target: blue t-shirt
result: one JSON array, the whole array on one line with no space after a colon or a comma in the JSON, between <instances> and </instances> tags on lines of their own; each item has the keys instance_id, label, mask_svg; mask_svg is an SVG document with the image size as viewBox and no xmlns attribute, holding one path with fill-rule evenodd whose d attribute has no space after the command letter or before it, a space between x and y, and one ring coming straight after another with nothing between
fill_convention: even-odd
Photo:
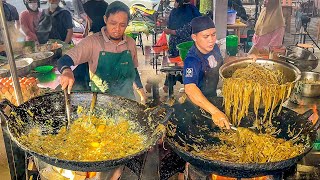
<instances>
[{"instance_id":1,"label":"blue t-shirt","mask_svg":"<svg viewBox=\"0 0 320 180\"><path fill-rule=\"evenodd\" d=\"M188 84L196 84L197 87L202 90L202 88L204 80L205 71L206 71L211 68L213 68L217 66L218 62L223 61L221 57L220 51L218 46L215 44L214 48L210 53L206 54L202 54L195 46L195 45L191 47L186 58L184 62L184 68L183 75L184 77L183 82L185 85Z\"/></svg>"}]
</instances>

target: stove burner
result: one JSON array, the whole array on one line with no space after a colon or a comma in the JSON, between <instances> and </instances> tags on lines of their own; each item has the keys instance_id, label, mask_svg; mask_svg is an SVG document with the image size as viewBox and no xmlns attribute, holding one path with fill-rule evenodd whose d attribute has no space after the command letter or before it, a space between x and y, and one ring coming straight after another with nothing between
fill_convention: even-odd
<instances>
[{"instance_id":1,"label":"stove burner","mask_svg":"<svg viewBox=\"0 0 320 180\"><path fill-rule=\"evenodd\" d=\"M244 178L245 180L280 180L285 179L291 175L296 173L297 169L297 165L294 165L286 171L284 172L277 172L264 176L248 178ZM207 180L209 176L216 177L220 177L220 176L220 175L217 175L211 172L206 172L202 171L191 165L190 166L189 164L188 169L185 174L188 180ZM221 179L228 180L239 180L244 179L242 178L221 176ZM210 178L213 179L215 179L214 178ZM217 179L219 179L219 178L215 178Z\"/></svg>"},{"instance_id":2,"label":"stove burner","mask_svg":"<svg viewBox=\"0 0 320 180\"><path fill-rule=\"evenodd\" d=\"M319 97L312 98L308 97L305 97L300 94L301 93L296 92L292 92L292 93L289 100L294 103L300 105L315 105L319 106L320 104Z\"/></svg>"}]
</instances>

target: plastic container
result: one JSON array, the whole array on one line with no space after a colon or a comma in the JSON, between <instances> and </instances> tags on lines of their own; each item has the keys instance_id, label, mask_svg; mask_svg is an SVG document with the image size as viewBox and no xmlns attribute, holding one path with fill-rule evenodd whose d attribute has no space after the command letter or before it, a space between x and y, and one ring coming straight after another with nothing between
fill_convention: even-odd
<instances>
[{"instance_id":1,"label":"plastic container","mask_svg":"<svg viewBox=\"0 0 320 180\"><path fill-rule=\"evenodd\" d=\"M177 49L179 50L179 54L183 62L184 60L185 59L190 48L193 46L194 42L192 41L186 41L188 42L184 42L177 45Z\"/></svg>"},{"instance_id":2,"label":"plastic container","mask_svg":"<svg viewBox=\"0 0 320 180\"><path fill-rule=\"evenodd\" d=\"M234 10L228 10L227 19L227 24L235 24L236 19L236 15L238 13Z\"/></svg>"},{"instance_id":3,"label":"plastic container","mask_svg":"<svg viewBox=\"0 0 320 180\"><path fill-rule=\"evenodd\" d=\"M41 73L46 73L51 72L54 67L49 65L47 66L39 66L34 69L36 72Z\"/></svg>"},{"instance_id":4,"label":"plastic container","mask_svg":"<svg viewBox=\"0 0 320 180\"><path fill-rule=\"evenodd\" d=\"M236 55L238 52L238 36L234 35L228 35L226 38L226 46L227 54L230 56L236 56Z\"/></svg>"}]
</instances>

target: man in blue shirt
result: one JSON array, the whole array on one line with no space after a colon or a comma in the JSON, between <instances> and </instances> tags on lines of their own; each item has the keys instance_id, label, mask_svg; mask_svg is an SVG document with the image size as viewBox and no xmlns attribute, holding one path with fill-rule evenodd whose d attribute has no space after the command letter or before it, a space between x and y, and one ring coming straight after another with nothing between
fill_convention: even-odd
<instances>
[{"instance_id":1,"label":"man in blue shirt","mask_svg":"<svg viewBox=\"0 0 320 180\"><path fill-rule=\"evenodd\" d=\"M191 36L195 44L189 51L187 56L184 62L184 75L183 80L185 87L185 91L189 98L193 103L211 114L214 123L220 127L230 128L229 122L225 114L222 112L210 102L209 102L207 98L216 96L216 90L219 79L219 69L223 62L222 56L221 56L219 48L216 43L216 31L215 26L213 22L209 17L205 16L194 18L191 22L192 30L192 34Z\"/></svg>"},{"instance_id":2,"label":"man in blue shirt","mask_svg":"<svg viewBox=\"0 0 320 180\"><path fill-rule=\"evenodd\" d=\"M195 45L191 47L184 62L184 68L183 81L185 89L185 92L191 102L187 101L182 104L173 104L175 111L168 125L168 135L186 146L191 145L197 146L198 143L205 139L209 139L208 142L214 141L214 139L210 133L211 133L213 129L211 121L201 116L202 112L199 111L199 107L210 113L214 124L222 128L224 127L228 129L230 128L229 122L225 114L212 104L208 99L218 102L218 98L211 98L216 96L216 90L219 79L219 68L224 63L218 46L216 44L216 30L213 22L207 15L194 18L191 22L192 32L191 36ZM173 174L180 172L179 176L182 180L182 173L185 168L185 161L171 150L169 149L165 156L161 160L160 173L161 179L168 179Z\"/></svg>"}]
</instances>

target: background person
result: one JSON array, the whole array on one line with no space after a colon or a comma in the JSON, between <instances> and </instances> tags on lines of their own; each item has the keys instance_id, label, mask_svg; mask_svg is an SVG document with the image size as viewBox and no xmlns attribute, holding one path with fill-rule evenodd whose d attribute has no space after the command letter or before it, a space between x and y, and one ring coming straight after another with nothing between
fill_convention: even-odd
<instances>
[{"instance_id":1,"label":"background person","mask_svg":"<svg viewBox=\"0 0 320 180\"><path fill-rule=\"evenodd\" d=\"M60 0L49 0L48 3L48 8L43 10L40 18L38 27L37 28L37 37L40 44L44 44L45 43L50 39L58 39L65 42L66 43L70 43L72 39L73 31L73 25L71 13L67 10L63 8L59 7Z\"/></svg>"},{"instance_id":2,"label":"background person","mask_svg":"<svg viewBox=\"0 0 320 180\"><path fill-rule=\"evenodd\" d=\"M41 14L41 10L39 9L40 5L40 1L38 0L25 0L24 3L27 9L21 12L20 15L20 25L21 29L25 36L25 40L28 41L38 41L36 34L36 29L38 25Z\"/></svg>"},{"instance_id":3,"label":"background person","mask_svg":"<svg viewBox=\"0 0 320 180\"><path fill-rule=\"evenodd\" d=\"M271 46L282 46L285 30L285 22L282 11L281 2L280 0L265 0L264 2L264 6L262 9L255 26L255 33L252 40L253 44L252 48L249 52L249 54L256 54L267 52Z\"/></svg>"}]
</instances>

